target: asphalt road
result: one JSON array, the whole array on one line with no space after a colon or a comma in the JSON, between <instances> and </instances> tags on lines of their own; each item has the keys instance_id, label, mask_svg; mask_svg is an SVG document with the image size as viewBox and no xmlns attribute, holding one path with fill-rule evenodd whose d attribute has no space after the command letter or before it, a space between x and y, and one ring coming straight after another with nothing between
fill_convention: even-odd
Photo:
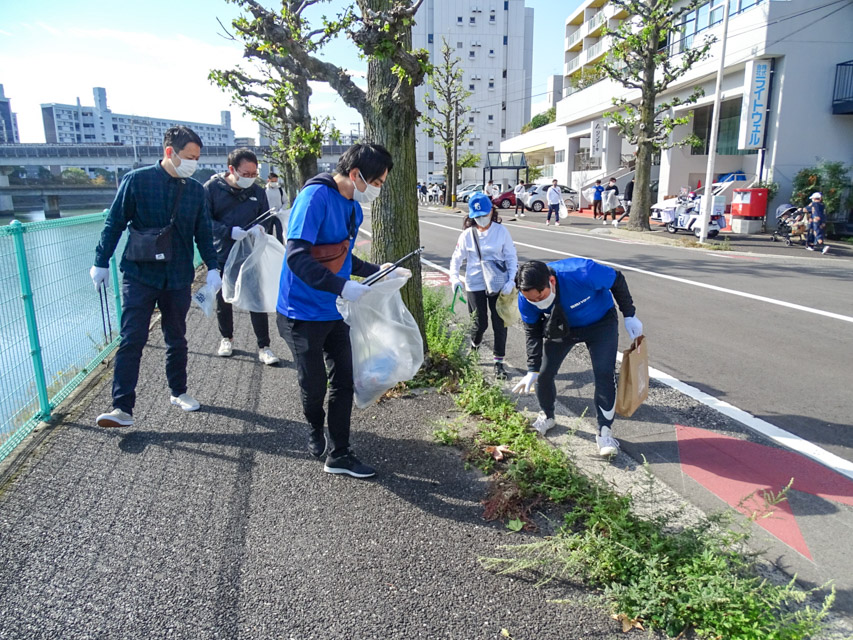
<instances>
[{"instance_id":1,"label":"asphalt road","mask_svg":"<svg viewBox=\"0 0 853 640\"><path fill-rule=\"evenodd\" d=\"M571 217L571 225L544 227L544 214L530 214L514 222L512 214L505 216L521 261L533 259L552 261L571 256L583 256L607 263L624 271L650 344L651 366L848 460L853 460L853 431L849 408L851 375L849 361L853 351L853 299L850 280L852 260L845 256L812 254L798 249L743 253L710 251L638 242L611 235L608 229L586 218ZM462 225L462 215L421 208L420 229L425 258L446 268ZM621 329L620 348L628 347L627 334Z\"/></svg>"}]
</instances>

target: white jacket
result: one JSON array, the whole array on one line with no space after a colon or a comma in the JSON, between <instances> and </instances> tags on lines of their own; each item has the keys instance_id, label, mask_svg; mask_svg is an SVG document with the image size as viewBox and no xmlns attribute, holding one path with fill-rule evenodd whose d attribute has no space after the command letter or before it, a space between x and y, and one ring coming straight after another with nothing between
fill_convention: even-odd
<instances>
[{"instance_id":1,"label":"white jacket","mask_svg":"<svg viewBox=\"0 0 853 640\"><path fill-rule=\"evenodd\" d=\"M548 188L546 195L549 204L560 204L562 201L562 194L560 188L552 186Z\"/></svg>"},{"instance_id":2,"label":"white jacket","mask_svg":"<svg viewBox=\"0 0 853 640\"><path fill-rule=\"evenodd\" d=\"M481 252L484 260L501 260L506 262L508 281L514 281L518 265L517 253L509 231L504 225L493 222L486 231L479 230L476 225L463 231L460 235L451 258L450 269L450 280L452 284L460 283L460 273L462 262L466 262L465 279L465 285L466 291L485 291L486 287L481 264L472 234L477 233Z\"/></svg>"}]
</instances>

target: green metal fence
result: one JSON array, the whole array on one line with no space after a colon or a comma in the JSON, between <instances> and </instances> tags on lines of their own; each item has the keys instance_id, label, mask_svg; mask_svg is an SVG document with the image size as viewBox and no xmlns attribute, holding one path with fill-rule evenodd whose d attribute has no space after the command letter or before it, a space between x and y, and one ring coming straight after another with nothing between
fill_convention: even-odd
<instances>
[{"instance_id":1,"label":"green metal fence","mask_svg":"<svg viewBox=\"0 0 853 640\"><path fill-rule=\"evenodd\" d=\"M25 224L16 221L0 228L0 406L0 460L10 453L39 422L49 418L54 408L117 346L120 315L120 276L114 258L111 263L112 277L107 291L106 306L94 288L88 274L106 214L100 213Z\"/></svg>"}]
</instances>

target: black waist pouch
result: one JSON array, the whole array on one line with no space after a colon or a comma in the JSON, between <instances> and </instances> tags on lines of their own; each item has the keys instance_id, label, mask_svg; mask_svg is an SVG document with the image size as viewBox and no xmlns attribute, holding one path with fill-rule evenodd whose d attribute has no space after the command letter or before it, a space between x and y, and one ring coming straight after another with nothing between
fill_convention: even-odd
<instances>
[{"instance_id":1,"label":"black waist pouch","mask_svg":"<svg viewBox=\"0 0 853 640\"><path fill-rule=\"evenodd\" d=\"M131 226L129 228L129 235L124 256L129 260L136 262L159 262L164 263L172 260L172 238L173 228L171 224L161 229L136 229Z\"/></svg>"},{"instance_id":2,"label":"black waist pouch","mask_svg":"<svg viewBox=\"0 0 853 640\"><path fill-rule=\"evenodd\" d=\"M131 222L128 228L129 235L124 255L126 259L136 262L146 262L163 263L170 262L173 254L172 245L172 238L178 206L185 180L181 180L172 208L172 214L170 222L166 227L158 228L136 229Z\"/></svg>"}]
</instances>

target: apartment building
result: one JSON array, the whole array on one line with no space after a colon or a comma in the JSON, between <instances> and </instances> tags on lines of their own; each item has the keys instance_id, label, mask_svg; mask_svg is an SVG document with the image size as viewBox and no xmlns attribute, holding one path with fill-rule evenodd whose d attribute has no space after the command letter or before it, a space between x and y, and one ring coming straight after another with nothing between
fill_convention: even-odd
<instances>
[{"instance_id":1,"label":"apartment building","mask_svg":"<svg viewBox=\"0 0 853 640\"><path fill-rule=\"evenodd\" d=\"M730 15L724 65L715 175L742 171L749 181L759 178L776 181L780 186L776 204L790 196L792 179L800 169L824 159L853 163L853 46L849 25L853 24L853 2L834 0L728 0ZM622 21L633 18L606 0L589 0L565 19L563 97L557 104L555 123L503 142L500 151L526 151L529 163L546 165L546 179L555 178L580 190L598 179L614 175L627 182L632 171L634 149L602 115L611 108L615 97L638 102L640 93L598 75L595 65L607 55L611 42L604 28L616 29ZM710 0L683 17L679 33L665 45L673 57L710 36L717 38L707 57L658 99L686 98L698 85L706 94L696 104L674 110L674 116L692 112L691 123L675 129L672 140L680 140L693 132L703 143L697 147L678 147L663 151L653 170L660 197L678 193L681 187L695 188L705 178L714 98L721 51L723 0Z\"/></svg>"},{"instance_id":2,"label":"apartment building","mask_svg":"<svg viewBox=\"0 0 853 640\"><path fill-rule=\"evenodd\" d=\"M82 106L78 97L76 105L52 103L41 105L46 143L68 143L72 144L103 143L148 146L161 146L166 129L173 126L184 125L190 127L200 136L206 146L234 146L234 133L231 127L231 115L229 111L222 111L220 124L213 124L181 121L167 118L157 118L148 116L117 114L108 109L106 92L104 88L93 88L94 106Z\"/></svg>"},{"instance_id":3,"label":"apartment building","mask_svg":"<svg viewBox=\"0 0 853 640\"><path fill-rule=\"evenodd\" d=\"M17 114L13 112L12 113L10 99L5 96L3 85L0 83L0 144L15 144L20 142L17 121Z\"/></svg>"},{"instance_id":4,"label":"apartment building","mask_svg":"<svg viewBox=\"0 0 853 640\"><path fill-rule=\"evenodd\" d=\"M499 151L502 140L517 135L530 118L533 28L533 9L525 7L524 0L425 0L418 11L413 32L413 47L427 49L434 64L440 62L443 43L447 42L461 62L464 88L472 93L467 102L471 111L464 116L472 131L460 144L458 153L472 152L480 155L483 164L488 151ZM430 182L444 180L445 151L438 141L431 140L419 126L416 133L418 179ZM416 106L425 114L432 114L423 100L427 92L434 93L431 87L424 85L416 88Z\"/></svg>"}]
</instances>

